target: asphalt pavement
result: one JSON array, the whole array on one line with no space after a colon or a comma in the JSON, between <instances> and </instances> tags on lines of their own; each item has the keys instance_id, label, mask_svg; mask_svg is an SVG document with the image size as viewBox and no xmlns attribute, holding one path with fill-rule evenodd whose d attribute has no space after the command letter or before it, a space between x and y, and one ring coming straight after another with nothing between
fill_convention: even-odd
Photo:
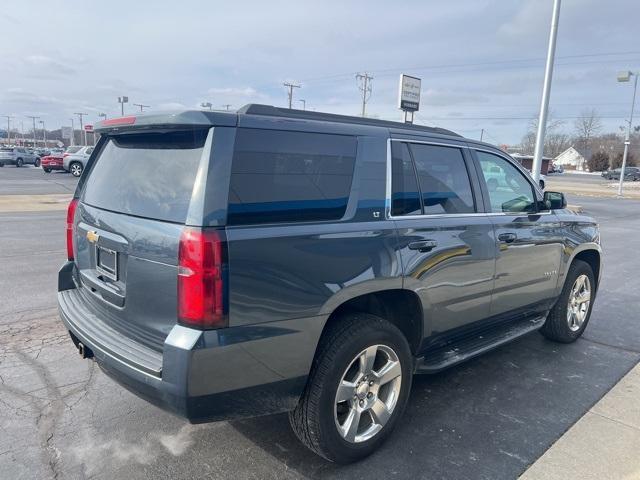
<instances>
[{"instance_id":1,"label":"asphalt pavement","mask_svg":"<svg viewBox=\"0 0 640 480\"><path fill-rule=\"evenodd\" d=\"M570 346L551 343L536 333L438 375L416 377L408 409L396 432L378 452L359 464L343 467L332 465L307 451L291 433L286 415L281 415L194 426L151 405L115 384L92 362L80 358L57 317L55 300L57 269L65 261L64 211L0 214L0 431L0 478L99 478L110 479L167 478L307 478L318 479L349 478L516 479L640 360L640 336L637 332L640 257L631 250L640 227L640 201L569 197L571 203L579 204L600 221L606 257L602 283L585 337ZM10 167L0 171L0 189L8 189ZM38 177L28 188L59 188L43 185ZM55 174L66 187L69 175Z\"/></svg>"},{"instance_id":2,"label":"asphalt pavement","mask_svg":"<svg viewBox=\"0 0 640 480\"><path fill-rule=\"evenodd\" d=\"M78 179L67 172L61 171L53 171L47 174L41 168L30 165L19 168L7 165L0 169L0 195L10 195L14 194L25 195L52 194L58 194L73 193Z\"/></svg>"}]
</instances>

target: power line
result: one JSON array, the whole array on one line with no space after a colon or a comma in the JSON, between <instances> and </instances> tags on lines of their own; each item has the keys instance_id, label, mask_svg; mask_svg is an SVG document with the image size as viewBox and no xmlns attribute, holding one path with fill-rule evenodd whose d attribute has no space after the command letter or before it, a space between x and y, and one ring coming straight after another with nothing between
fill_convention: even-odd
<instances>
[{"instance_id":1,"label":"power line","mask_svg":"<svg viewBox=\"0 0 640 480\"><path fill-rule=\"evenodd\" d=\"M538 57L492 61L467 63L436 64L417 66L404 66L384 69L370 70L370 72L379 76L384 76L390 73L395 75L398 71L413 70L423 70L453 68L483 67L488 66L505 65L532 62L542 62L546 58ZM611 56L634 55L640 55L640 51L626 51L624 52L610 52L557 56L556 59L564 60L565 59L590 58ZM306 83L319 81L336 79L351 76L356 72L345 72L341 73L308 78L303 80ZM618 62L623 59L614 59L591 62L557 63L556 65L567 65L587 63ZM516 68L531 67L536 65L516 65Z\"/></svg>"},{"instance_id":2,"label":"power line","mask_svg":"<svg viewBox=\"0 0 640 480\"><path fill-rule=\"evenodd\" d=\"M366 116L366 102L370 99L372 92L372 88L371 81L373 80L373 76L370 76L366 71L364 74L358 73L354 77L360 82L359 89L362 93L362 107L361 116L364 117Z\"/></svg>"},{"instance_id":3,"label":"power line","mask_svg":"<svg viewBox=\"0 0 640 480\"><path fill-rule=\"evenodd\" d=\"M282 84L288 88L288 97L289 109L293 108L292 107L293 93L293 88L301 88L301 84L295 84L286 82Z\"/></svg>"}]
</instances>

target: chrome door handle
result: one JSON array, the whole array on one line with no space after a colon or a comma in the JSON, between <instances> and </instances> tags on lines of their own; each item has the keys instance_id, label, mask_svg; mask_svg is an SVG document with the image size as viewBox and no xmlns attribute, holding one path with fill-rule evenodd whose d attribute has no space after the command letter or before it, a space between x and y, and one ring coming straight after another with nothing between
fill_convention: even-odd
<instances>
[{"instance_id":1,"label":"chrome door handle","mask_svg":"<svg viewBox=\"0 0 640 480\"><path fill-rule=\"evenodd\" d=\"M426 252L430 251L437 246L437 242L434 240L424 240L422 241L418 241L412 242L408 244L408 248L412 250L417 250L421 252Z\"/></svg>"},{"instance_id":2,"label":"chrome door handle","mask_svg":"<svg viewBox=\"0 0 640 480\"><path fill-rule=\"evenodd\" d=\"M507 233L503 233L498 235L498 239L503 242L508 243L512 243L517 239L517 235L514 233L509 233L511 232Z\"/></svg>"}]
</instances>

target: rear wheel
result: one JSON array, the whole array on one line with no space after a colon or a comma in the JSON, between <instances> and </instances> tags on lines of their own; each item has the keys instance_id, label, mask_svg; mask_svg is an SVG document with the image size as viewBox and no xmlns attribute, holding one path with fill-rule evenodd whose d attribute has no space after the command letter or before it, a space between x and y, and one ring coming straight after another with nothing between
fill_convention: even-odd
<instances>
[{"instance_id":1,"label":"rear wheel","mask_svg":"<svg viewBox=\"0 0 640 480\"><path fill-rule=\"evenodd\" d=\"M540 188L543 190L545 189L545 182L542 180L540 180L539 183Z\"/></svg>"},{"instance_id":2,"label":"rear wheel","mask_svg":"<svg viewBox=\"0 0 640 480\"><path fill-rule=\"evenodd\" d=\"M80 177L82 173L83 169L83 167L81 163L77 162L74 162L70 164L69 170L72 175L76 177Z\"/></svg>"},{"instance_id":3,"label":"rear wheel","mask_svg":"<svg viewBox=\"0 0 640 480\"><path fill-rule=\"evenodd\" d=\"M52 170L51 168L43 167L43 171L46 173L50 173Z\"/></svg>"},{"instance_id":4,"label":"rear wheel","mask_svg":"<svg viewBox=\"0 0 640 480\"><path fill-rule=\"evenodd\" d=\"M328 460L339 463L349 463L366 457L378 448L391 433L402 414L407 402L412 379L412 356L406 339L397 327L379 317L362 313L355 313L341 318L324 333L315 358L305 391L297 407L290 415L291 425L298 438L311 450Z\"/></svg>"},{"instance_id":5,"label":"rear wheel","mask_svg":"<svg viewBox=\"0 0 640 480\"><path fill-rule=\"evenodd\" d=\"M38 158L37 158L34 163L35 168L36 167L40 167L41 163L40 159Z\"/></svg>"},{"instance_id":6,"label":"rear wheel","mask_svg":"<svg viewBox=\"0 0 640 480\"><path fill-rule=\"evenodd\" d=\"M582 260L575 260L569 268L562 292L556 304L549 314L544 325L540 331L546 338L563 343L571 343L578 339L584 331L588 323L593 303L592 299L595 294L595 280L591 266Z\"/></svg>"},{"instance_id":7,"label":"rear wheel","mask_svg":"<svg viewBox=\"0 0 640 480\"><path fill-rule=\"evenodd\" d=\"M20 168L21 167L22 167L24 163L23 164L23 160L22 158L18 158L16 161L16 167Z\"/></svg>"}]
</instances>

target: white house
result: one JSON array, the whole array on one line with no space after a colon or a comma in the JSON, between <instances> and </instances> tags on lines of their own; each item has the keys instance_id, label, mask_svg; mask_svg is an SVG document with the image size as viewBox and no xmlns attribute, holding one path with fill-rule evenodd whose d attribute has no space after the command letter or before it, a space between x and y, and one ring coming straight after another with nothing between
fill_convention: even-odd
<instances>
[{"instance_id":1,"label":"white house","mask_svg":"<svg viewBox=\"0 0 640 480\"><path fill-rule=\"evenodd\" d=\"M585 156L576 149L576 148L572 146L567 149L558 155L554 160L554 164L557 166L561 165L565 168L580 170L586 170L587 168Z\"/></svg>"}]
</instances>

